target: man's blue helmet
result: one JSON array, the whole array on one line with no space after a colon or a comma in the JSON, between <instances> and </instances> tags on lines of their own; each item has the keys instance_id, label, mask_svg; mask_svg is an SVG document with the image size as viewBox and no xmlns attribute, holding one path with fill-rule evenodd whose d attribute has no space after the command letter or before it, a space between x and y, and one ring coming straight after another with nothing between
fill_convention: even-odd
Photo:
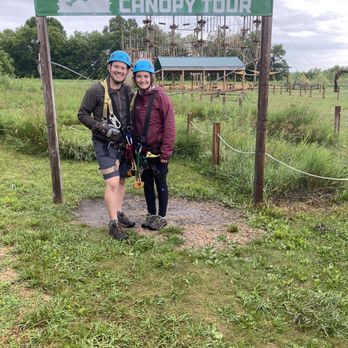
<instances>
[{"instance_id":1,"label":"man's blue helmet","mask_svg":"<svg viewBox=\"0 0 348 348\"><path fill-rule=\"evenodd\" d=\"M125 63L128 67L129 69L131 66L131 61L130 57L126 52L119 50L112 52L108 60L108 63L113 63L111 62L117 61Z\"/></svg>"},{"instance_id":2,"label":"man's blue helmet","mask_svg":"<svg viewBox=\"0 0 348 348\"><path fill-rule=\"evenodd\" d=\"M146 59L141 59L137 61L133 69L133 74L137 72L142 71L149 72L150 74L154 74L155 70L154 71L154 67L151 61Z\"/></svg>"}]
</instances>

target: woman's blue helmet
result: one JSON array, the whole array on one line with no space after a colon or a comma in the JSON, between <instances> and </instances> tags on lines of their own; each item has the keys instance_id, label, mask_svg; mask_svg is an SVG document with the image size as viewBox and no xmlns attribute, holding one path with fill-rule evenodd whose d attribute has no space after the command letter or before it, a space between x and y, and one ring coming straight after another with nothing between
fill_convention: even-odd
<instances>
[{"instance_id":1,"label":"woman's blue helmet","mask_svg":"<svg viewBox=\"0 0 348 348\"><path fill-rule=\"evenodd\" d=\"M112 52L108 60L108 63L111 63L115 61L119 61L125 63L128 67L129 69L131 66L131 61L130 57L126 52L119 50Z\"/></svg>"},{"instance_id":2,"label":"woman's blue helmet","mask_svg":"<svg viewBox=\"0 0 348 348\"><path fill-rule=\"evenodd\" d=\"M133 69L133 74L135 74L136 72L143 71L151 73L149 74L154 74L155 72L154 67L151 61L146 59L141 59L137 61Z\"/></svg>"}]
</instances>

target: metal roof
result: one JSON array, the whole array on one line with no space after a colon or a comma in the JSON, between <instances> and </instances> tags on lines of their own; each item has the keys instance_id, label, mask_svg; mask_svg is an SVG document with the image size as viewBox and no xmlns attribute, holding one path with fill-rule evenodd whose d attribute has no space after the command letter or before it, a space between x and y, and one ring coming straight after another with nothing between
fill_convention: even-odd
<instances>
[{"instance_id":1,"label":"metal roof","mask_svg":"<svg viewBox=\"0 0 348 348\"><path fill-rule=\"evenodd\" d=\"M241 60L237 57L171 57L166 57L160 56L156 58L155 65L155 70L158 71L162 70L171 71L180 71L184 70L193 71L201 71L205 70L212 71L235 70L245 69L245 66Z\"/></svg>"}]
</instances>

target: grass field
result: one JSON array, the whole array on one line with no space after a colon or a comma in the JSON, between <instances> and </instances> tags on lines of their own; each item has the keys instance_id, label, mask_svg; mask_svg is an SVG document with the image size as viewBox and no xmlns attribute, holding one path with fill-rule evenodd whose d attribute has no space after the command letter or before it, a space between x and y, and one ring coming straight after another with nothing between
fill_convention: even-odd
<instances>
[{"instance_id":1,"label":"grass field","mask_svg":"<svg viewBox=\"0 0 348 348\"><path fill-rule=\"evenodd\" d=\"M7 347L286 347L346 347L348 343L348 298L347 294L348 242L347 186L343 183L334 184L290 174L278 164L267 162L266 190L266 205L257 211L252 208L252 160L223 149L221 169L210 169L210 145L204 134L195 134L185 141L186 114L190 109L196 113L195 123L202 130L210 132L211 122L217 120L223 122L222 134L233 147L253 150L256 93L249 93L241 110L232 96L227 111L221 108L221 100L200 100L198 95L191 105L181 96L173 97L177 113L178 138L177 153L172 162L169 181L172 194L194 199L215 200L243 209L249 217L249 225L265 229L265 236L244 246L231 245L223 251L210 248L198 250L178 249L170 233L163 233L163 240L132 234L129 243L116 243L108 238L105 228L91 228L77 223L74 212L80 201L87 198L101 198L104 183L98 174L89 143L89 134L77 123L75 114L87 84L83 82L55 81L58 122L61 140L64 204L53 205L49 163L45 149L45 127L40 81L5 80L0 86L0 270L0 346ZM333 106L337 104L333 92L325 98L297 96L270 95L270 126L273 130L268 139L268 151L295 166L312 159L311 166L301 167L323 175L347 177L347 128L342 122L341 139L335 139L325 125L333 123ZM312 121L307 125L307 117L297 128L291 122L299 109ZM288 192L290 200L277 206L272 200L273 193L284 200L283 190ZM285 123L278 115L286 113L287 107L295 108ZM348 111L347 99L341 92L343 115ZM327 197L309 205L311 196ZM303 202L295 201L300 190Z\"/></svg>"}]
</instances>

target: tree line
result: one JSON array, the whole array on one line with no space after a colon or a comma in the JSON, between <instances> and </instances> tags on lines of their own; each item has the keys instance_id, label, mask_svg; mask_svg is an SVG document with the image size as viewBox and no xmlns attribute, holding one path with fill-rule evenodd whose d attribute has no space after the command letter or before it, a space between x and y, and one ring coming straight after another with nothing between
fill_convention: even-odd
<instances>
[{"instance_id":1,"label":"tree line","mask_svg":"<svg viewBox=\"0 0 348 348\"><path fill-rule=\"evenodd\" d=\"M68 36L62 24L55 18L47 17L52 62L62 65L92 79L102 78L107 74L106 66L107 57L111 51L119 49L147 51L147 38L146 26L140 27L135 19L125 19L119 15L110 19L108 23L101 32L95 31L89 33L77 31L72 35ZM39 44L37 38L37 33L35 17L31 17L20 27L15 30L7 29L0 33L0 74L18 77L38 77L38 58ZM193 34L183 37L176 33L174 39L180 49L179 56L197 55L202 54L206 56L236 56L249 65L252 71L256 67L250 63L255 63L255 32L243 37L243 44L241 34L228 34L223 44L221 36L213 33L207 37L204 47L199 52ZM281 78L288 74L289 67L285 59L285 51L282 44L272 46L272 69L279 71L277 78ZM156 41L153 50L154 55L170 55L170 46L173 41L173 35L164 31L156 25ZM54 78L61 79L77 78L72 72L59 66L53 64L52 69ZM242 44L244 47L243 51L239 50ZM220 47L224 47L224 53Z\"/></svg>"}]
</instances>

